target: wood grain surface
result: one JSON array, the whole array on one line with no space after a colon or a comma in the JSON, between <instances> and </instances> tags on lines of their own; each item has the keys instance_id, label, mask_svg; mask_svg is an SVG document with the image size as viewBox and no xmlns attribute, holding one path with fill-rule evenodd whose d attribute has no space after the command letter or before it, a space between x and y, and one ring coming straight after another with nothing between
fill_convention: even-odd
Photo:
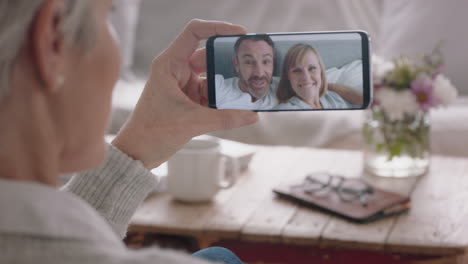
<instances>
[{"instance_id":1,"label":"wood grain surface","mask_svg":"<svg viewBox=\"0 0 468 264\"><path fill-rule=\"evenodd\" d=\"M373 250L393 253L448 256L464 255L468 244L468 159L462 158L439 156L432 156L430 171L424 176L415 178L396 179L380 178L363 173L362 153L353 151L330 150L303 148L258 146L248 170L240 176L237 182L232 188L220 191L212 202L193 204L174 201L168 194L161 193L150 196L137 211L132 220L131 229L140 231L192 236L198 239L203 246L208 246L216 241L225 240L300 245L366 250ZM303 207L276 197L271 188L286 182L300 182L308 172L327 171L340 174L347 177L361 177L370 183L381 188L410 196L412 201L412 207L408 213L366 224L355 224L313 209Z\"/></svg>"}]
</instances>

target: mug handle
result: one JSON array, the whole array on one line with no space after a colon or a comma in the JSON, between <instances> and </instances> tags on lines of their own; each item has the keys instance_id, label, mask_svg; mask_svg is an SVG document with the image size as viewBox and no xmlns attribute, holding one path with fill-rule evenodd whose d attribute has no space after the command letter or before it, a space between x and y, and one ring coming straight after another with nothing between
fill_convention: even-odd
<instances>
[{"instance_id":1,"label":"mug handle","mask_svg":"<svg viewBox=\"0 0 468 264\"><path fill-rule=\"evenodd\" d=\"M221 171L221 175L222 175L219 183L219 187L223 189L226 189L232 187L236 181L240 174L241 168L240 169L240 164L238 159L228 155L222 154L221 161L224 165L225 166L221 166L223 170ZM231 168L230 173L226 173L226 167L228 167L229 166Z\"/></svg>"}]
</instances>

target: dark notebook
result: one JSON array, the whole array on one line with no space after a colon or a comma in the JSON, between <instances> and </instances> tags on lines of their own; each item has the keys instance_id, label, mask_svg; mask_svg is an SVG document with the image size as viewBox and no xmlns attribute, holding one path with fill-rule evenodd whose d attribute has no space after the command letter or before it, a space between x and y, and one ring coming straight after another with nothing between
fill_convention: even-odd
<instances>
[{"instance_id":1,"label":"dark notebook","mask_svg":"<svg viewBox=\"0 0 468 264\"><path fill-rule=\"evenodd\" d=\"M307 191L307 187L303 187L299 185L281 185L272 190L281 197L301 204L310 207L324 211L354 222L363 223L377 220L386 217L406 212L410 207L410 198L405 196L390 192L371 186L373 192L366 194L364 204L361 199L355 199L351 200L345 199L335 190L330 190L325 192L321 191L320 194Z\"/></svg>"}]
</instances>

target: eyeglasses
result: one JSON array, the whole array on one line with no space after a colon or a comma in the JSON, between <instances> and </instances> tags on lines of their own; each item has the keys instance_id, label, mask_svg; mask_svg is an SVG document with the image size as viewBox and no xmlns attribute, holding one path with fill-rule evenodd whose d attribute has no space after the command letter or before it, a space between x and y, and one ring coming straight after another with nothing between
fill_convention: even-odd
<instances>
[{"instance_id":1,"label":"eyeglasses","mask_svg":"<svg viewBox=\"0 0 468 264\"><path fill-rule=\"evenodd\" d=\"M336 175L324 172L320 172L307 175L302 184L292 186L292 188L299 188L308 195L323 196L328 195L329 191L334 191L343 202L352 202L358 200L362 206L367 206L370 198L375 190L372 187L364 181L360 179L346 178L340 175Z\"/></svg>"}]
</instances>

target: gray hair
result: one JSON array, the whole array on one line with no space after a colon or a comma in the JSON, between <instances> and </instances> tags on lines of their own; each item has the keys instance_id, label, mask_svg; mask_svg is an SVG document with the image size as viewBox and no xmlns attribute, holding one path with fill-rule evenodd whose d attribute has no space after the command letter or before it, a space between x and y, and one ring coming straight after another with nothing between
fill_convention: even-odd
<instances>
[{"instance_id":1,"label":"gray hair","mask_svg":"<svg viewBox=\"0 0 468 264\"><path fill-rule=\"evenodd\" d=\"M10 84L11 71L20 50L24 45L27 35L34 17L45 0L0 0L0 100L8 93ZM62 28L65 40L71 43L75 43L85 48L92 44L94 40L93 21L86 17L91 17L90 12L90 0L64 0L67 6L64 22Z\"/></svg>"}]
</instances>

